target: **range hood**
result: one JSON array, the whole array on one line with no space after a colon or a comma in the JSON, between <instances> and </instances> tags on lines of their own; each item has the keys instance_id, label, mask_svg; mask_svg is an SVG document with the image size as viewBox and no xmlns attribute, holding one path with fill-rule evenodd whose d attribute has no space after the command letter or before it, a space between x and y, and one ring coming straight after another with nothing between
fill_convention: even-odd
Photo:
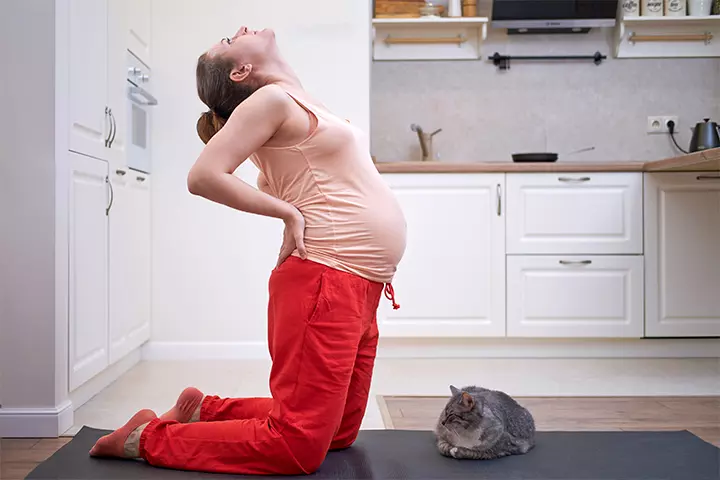
<instances>
[{"instance_id":1,"label":"range hood","mask_svg":"<svg viewBox=\"0 0 720 480\"><path fill-rule=\"evenodd\" d=\"M611 27L615 26L618 9L618 0L493 0L493 6L491 26L498 28L506 28L511 33L554 33L585 32L594 27Z\"/></svg>"}]
</instances>

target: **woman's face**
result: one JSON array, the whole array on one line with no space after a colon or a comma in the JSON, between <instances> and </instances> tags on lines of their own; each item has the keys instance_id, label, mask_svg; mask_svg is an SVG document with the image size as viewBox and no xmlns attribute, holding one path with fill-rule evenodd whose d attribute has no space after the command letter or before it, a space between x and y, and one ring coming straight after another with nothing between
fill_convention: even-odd
<instances>
[{"instance_id":1,"label":"woman's face","mask_svg":"<svg viewBox=\"0 0 720 480\"><path fill-rule=\"evenodd\" d=\"M208 51L211 55L223 55L224 57L233 59L237 65L262 63L271 52L275 46L275 32L269 29L266 29L258 31L249 29L244 25L231 37L223 38Z\"/></svg>"}]
</instances>

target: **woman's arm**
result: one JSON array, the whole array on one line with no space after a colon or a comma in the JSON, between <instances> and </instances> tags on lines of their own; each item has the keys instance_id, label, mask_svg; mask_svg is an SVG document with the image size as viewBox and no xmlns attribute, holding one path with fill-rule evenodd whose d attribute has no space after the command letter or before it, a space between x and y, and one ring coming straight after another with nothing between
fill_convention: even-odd
<instances>
[{"instance_id":1,"label":"woman's arm","mask_svg":"<svg viewBox=\"0 0 720 480\"><path fill-rule=\"evenodd\" d=\"M305 249L303 241L304 219L298 210L288 203L271 196L252 187L233 175L236 169L252 154L265 144L278 131L285 121L290 111L290 99L280 87L270 85L260 89L238 107L224 126L207 144L188 175L188 189L193 194L244 212L282 219L286 224L286 232L290 231L301 257L305 259Z\"/></svg>"}]
</instances>

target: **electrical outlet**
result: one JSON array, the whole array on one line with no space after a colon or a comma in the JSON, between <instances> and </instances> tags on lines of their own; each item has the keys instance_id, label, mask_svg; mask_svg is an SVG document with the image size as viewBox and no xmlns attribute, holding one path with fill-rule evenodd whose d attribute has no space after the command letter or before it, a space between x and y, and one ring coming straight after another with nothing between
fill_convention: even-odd
<instances>
[{"instance_id":1,"label":"electrical outlet","mask_svg":"<svg viewBox=\"0 0 720 480\"><path fill-rule=\"evenodd\" d=\"M668 134L669 130L667 124L670 120L674 121L675 125L674 130L676 133L679 129L679 116L649 116L647 119L647 134Z\"/></svg>"}]
</instances>

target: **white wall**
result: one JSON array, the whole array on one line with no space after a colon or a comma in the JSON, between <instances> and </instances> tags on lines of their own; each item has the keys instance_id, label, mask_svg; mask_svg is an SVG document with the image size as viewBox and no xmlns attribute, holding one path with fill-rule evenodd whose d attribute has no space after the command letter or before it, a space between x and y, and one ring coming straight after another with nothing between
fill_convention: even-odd
<instances>
[{"instance_id":1,"label":"white wall","mask_svg":"<svg viewBox=\"0 0 720 480\"><path fill-rule=\"evenodd\" d=\"M205 342L260 343L266 340L267 281L281 241L282 225L275 221L249 216L189 195L186 186L186 175L203 147L194 130L197 117L204 109L195 91L195 67L198 56L221 37L232 35L243 23L255 29L269 27L276 30L278 43L286 58L296 70L306 88L338 114L369 131L370 0L339 1L335 0L277 0L261 2L254 0L153 0L152 22L152 67L159 104L153 119L153 342L167 345L176 342ZM256 171L247 162L241 169L241 176L254 184Z\"/></svg>"},{"instance_id":2,"label":"white wall","mask_svg":"<svg viewBox=\"0 0 720 480\"><path fill-rule=\"evenodd\" d=\"M55 254L55 76L55 0L4 0L0 17L0 54L4 67L0 82L0 103L3 107L0 130L0 391L1 414L16 408L54 408L56 404Z\"/></svg>"}]
</instances>

